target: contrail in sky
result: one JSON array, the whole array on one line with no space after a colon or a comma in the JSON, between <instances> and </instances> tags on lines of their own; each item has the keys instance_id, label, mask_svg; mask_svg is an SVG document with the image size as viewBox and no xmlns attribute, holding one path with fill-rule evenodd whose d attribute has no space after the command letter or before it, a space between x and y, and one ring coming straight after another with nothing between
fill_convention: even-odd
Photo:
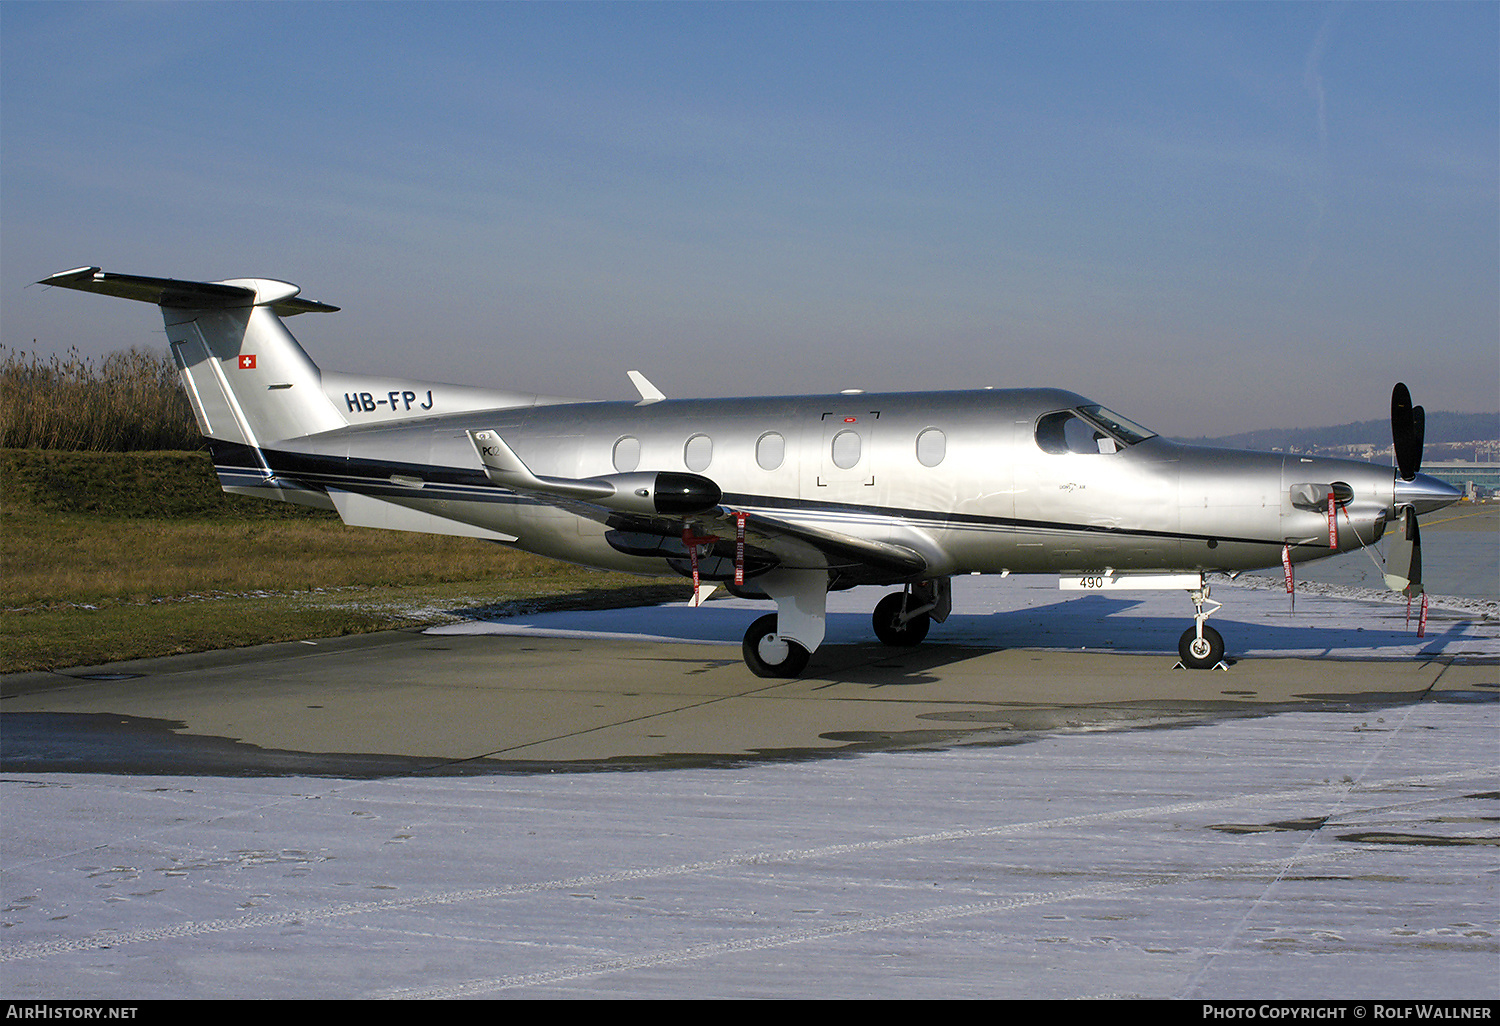
<instances>
[{"instance_id":1,"label":"contrail in sky","mask_svg":"<svg viewBox=\"0 0 1500 1026\"><path fill-rule=\"evenodd\" d=\"M1303 82L1316 107L1316 119L1319 141L1319 158L1317 175L1311 198L1316 211L1308 230L1308 246L1293 291L1298 293L1309 276L1313 264L1319 255L1322 226L1327 207L1327 187L1329 171L1327 100L1320 66L1339 12L1335 6L1324 21L1305 60Z\"/></svg>"}]
</instances>

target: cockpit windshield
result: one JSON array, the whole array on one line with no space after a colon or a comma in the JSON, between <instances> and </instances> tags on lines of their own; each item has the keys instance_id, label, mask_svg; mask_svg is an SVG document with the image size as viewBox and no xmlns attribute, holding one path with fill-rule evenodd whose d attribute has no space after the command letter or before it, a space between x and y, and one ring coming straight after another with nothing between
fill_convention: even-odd
<instances>
[{"instance_id":1,"label":"cockpit windshield","mask_svg":"<svg viewBox=\"0 0 1500 1026\"><path fill-rule=\"evenodd\" d=\"M1153 437L1154 433L1096 404L1047 414L1038 419L1036 430L1036 442L1047 453L1109 454Z\"/></svg>"},{"instance_id":2,"label":"cockpit windshield","mask_svg":"<svg viewBox=\"0 0 1500 1026\"><path fill-rule=\"evenodd\" d=\"M1095 404L1080 407L1079 411L1125 444L1132 445L1155 436L1155 433L1099 405Z\"/></svg>"}]
</instances>

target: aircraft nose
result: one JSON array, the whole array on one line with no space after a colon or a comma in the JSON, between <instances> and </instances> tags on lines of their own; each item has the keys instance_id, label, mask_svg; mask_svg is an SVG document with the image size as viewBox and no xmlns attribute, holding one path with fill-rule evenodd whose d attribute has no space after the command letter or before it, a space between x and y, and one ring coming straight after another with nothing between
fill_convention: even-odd
<instances>
[{"instance_id":1,"label":"aircraft nose","mask_svg":"<svg viewBox=\"0 0 1500 1026\"><path fill-rule=\"evenodd\" d=\"M1406 504L1412 506L1419 515L1444 508L1462 497L1461 491L1453 486L1430 476L1418 473L1412 481L1406 481L1397 476L1394 483L1394 506L1399 507Z\"/></svg>"}]
</instances>

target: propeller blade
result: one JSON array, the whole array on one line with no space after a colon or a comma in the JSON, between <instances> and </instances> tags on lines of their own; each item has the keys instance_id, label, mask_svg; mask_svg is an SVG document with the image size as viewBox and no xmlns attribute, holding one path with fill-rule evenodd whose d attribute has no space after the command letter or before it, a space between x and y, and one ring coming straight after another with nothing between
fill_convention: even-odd
<instances>
[{"instance_id":1,"label":"propeller blade","mask_svg":"<svg viewBox=\"0 0 1500 1026\"><path fill-rule=\"evenodd\" d=\"M1391 405L1391 413L1393 429L1399 420L1404 419L1412 406L1410 393L1408 388L1403 382L1398 382L1393 389Z\"/></svg>"},{"instance_id":2,"label":"propeller blade","mask_svg":"<svg viewBox=\"0 0 1500 1026\"><path fill-rule=\"evenodd\" d=\"M1395 532L1389 546L1386 561L1385 581L1389 588L1408 597L1412 597L1423 593L1421 570L1420 536L1415 510L1408 506L1401 509Z\"/></svg>"},{"instance_id":3,"label":"propeller blade","mask_svg":"<svg viewBox=\"0 0 1500 1026\"><path fill-rule=\"evenodd\" d=\"M1420 468L1425 427L1425 415L1422 407L1413 407L1409 391L1405 383L1397 383L1392 393L1391 412L1391 422L1393 442L1398 473L1403 480L1410 481L1414 479Z\"/></svg>"}]
</instances>

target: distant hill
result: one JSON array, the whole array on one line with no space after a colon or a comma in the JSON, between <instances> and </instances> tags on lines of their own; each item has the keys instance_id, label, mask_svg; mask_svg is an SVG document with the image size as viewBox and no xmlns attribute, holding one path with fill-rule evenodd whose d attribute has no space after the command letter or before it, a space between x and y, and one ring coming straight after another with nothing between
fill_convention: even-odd
<instances>
[{"instance_id":1,"label":"distant hill","mask_svg":"<svg viewBox=\"0 0 1500 1026\"><path fill-rule=\"evenodd\" d=\"M1215 438L1181 438L1177 440L1193 444L1254 450L1295 449L1306 451L1343 446L1372 445L1378 447L1389 446L1391 438L1389 419L1362 421L1322 428L1268 428ZM1425 442L1428 446L1455 443L1500 439L1500 413L1467 414L1439 411L1426 412Z\"/></svg>"}]
</instances>

